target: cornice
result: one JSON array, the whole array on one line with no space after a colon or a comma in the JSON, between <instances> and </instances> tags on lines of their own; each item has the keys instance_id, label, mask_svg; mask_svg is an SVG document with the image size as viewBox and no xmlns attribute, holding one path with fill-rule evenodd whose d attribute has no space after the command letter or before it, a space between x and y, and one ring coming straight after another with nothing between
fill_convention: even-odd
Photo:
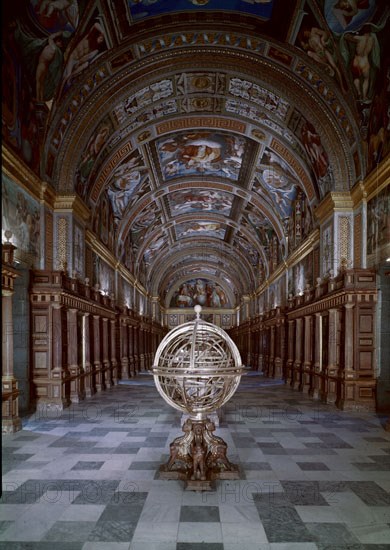
<instances>
[{"instance_id":1,"label":"cornice","mask_svg":"<svg viewBox=\"0 0 390 550\"><path fill-rule=\"evenodd\" d=\"M106 264L110 266L113 270L118 271L118 262L116 258L113 253L106 248L96 236L96 235L87 229L85 237L86 244L90 247L92 251L96 253L100 258L104 260Z\"/></svg>"},{"instance_id":2,"label":"cornice","mask_svg":"<svg viewBox=\"0 0 390 550\"><path fill-rule=\"evenodd\" d=\"M368 201L374 197L381 192L384 188L390 184L390 152L385 158L367 177L364 182L364 186Z\"/></svg>"},{"instance_id":3,"label":"cornice","mask_svg":"<svg viewBox=\"0 0 390 550\"><path fill-rule=\"evenodd\" d=\"M312 232L298 248L293 251L287 259L286 262L288 269L300 261L309 253L313 250L316 244L318 244L320 237L320 230L317 228Z\"/></svg>"},{"instance_id":4,"label":"cornice","mask_svg":"<svg viewBox=\"0 0 390 550\"><path fill-rule=\"evenodd\" d=\"M85 239L86 243L91 249L95 253L110 267L116 272L118 272L120 276L139 291L143 296L147 297L148 295L146 290L139 281L135 279L133 275L129 271L121 262L119 262L113 253L107 249L105 245L98 239L94 233L87 229Z\"/></svg>"},{"instance_id":5,"label":"cornice","mask_svg":"<svg viewBox=\"0 0 390 550\"><path fill-rule=\"evenodd\" d=\"M16 153L5 144L2 144L2 172L29 194L38 201L42 202L51 208L53 208L56 194L54 188L46 182L44 182L20 159Z\"/></svg>"},{"instance_id":6,"label":"cornice","mask_svg":"<svg viewBox=\"0 0 390 550\"><path fill-rule=\"evenodd\" d=\"M56 197L54 204L54 208L56 212L69 212L73 213L78 217L84 222L88 221L91 213L89 208L79 196L75 194L76 195L61 195Z\"/></svg>"},{"instance_id":7,"label":"cornice","mask_svg":"<svg viewBox=\"0 0 390 550\"><path fill-rule=\"evenodd\" d=\"M317 207L315 210L315 216L321 225L331 214L335 212L339 212L352 211L354 206L350 191L346 191L340 192L334 191L328 193Z\"/></svg>"},{"instance_id":8,"label":"cornice","mask_svg":"<svg viewBox=\"0 0 390 550\"><path fill-rule=\"evenodd\" d=\"M355 208L360 205L361 202L366 199L367 195L367 192L363 181L358 181L351 190L351 196L354 208Z\"/></svg>"}]
</instances>

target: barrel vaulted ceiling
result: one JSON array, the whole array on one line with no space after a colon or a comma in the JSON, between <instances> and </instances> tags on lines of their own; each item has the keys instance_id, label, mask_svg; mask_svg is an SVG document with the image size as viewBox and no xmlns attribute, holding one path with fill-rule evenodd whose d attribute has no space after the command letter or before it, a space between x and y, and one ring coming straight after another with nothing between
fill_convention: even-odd
<instances>
[{"instance_id":1,"label":"barrel vaulted ceiling","mask_svg":"<svg viewBox=\"0 0 390 550\"><path fill-rule=\"evenodd\" d=\"M335 14L335 2L293 1L121 0L82 2L63 2L62 14L71 36L64 54L64 71L51 105L41 170L43 179L53 184L59 194L77 193L91 210L91 227L120 261L124 263L152 296L159 296L167 306L176 287L198 277L219 283L233 306L241 295L252 293L292 251L287 240L294 206L301 199L305 212L303 233L307 236L316 226L315 208L329 190L349 190L368 170L361 139L364 98L359 97L340 47L340 30L351 35L369 18L376 17L378 28L384 20L385 7L369 0L342 24ZM31 2L31 18L43 27L50 9L60 11L59 2ZM326 32L326 46L316 52L314 28ZM106 213L109 222L106 237L102 229Z\"/></svg>"}]
</instances>

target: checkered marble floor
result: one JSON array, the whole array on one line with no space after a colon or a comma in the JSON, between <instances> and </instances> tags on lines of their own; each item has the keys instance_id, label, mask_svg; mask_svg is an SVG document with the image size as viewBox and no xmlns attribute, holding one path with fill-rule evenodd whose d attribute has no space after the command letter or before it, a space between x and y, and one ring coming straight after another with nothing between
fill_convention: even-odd
<instances>
[{"instance_id":1,"label":"checkered marble floor","mask_svg":"<svg viewBox=\"0 0 390 550\"><path fill-rule=\"evenodd\" d=\"M23 431L2 438L2 497L0 507L0 549L17 550L323 550L390 549L390 434L382 428L386 419L374 414L342 412L333 407L316 402L276 381L264 379L258 372L248 372L231 400L220 412L220 424L215 433L227 441L229 459L239 465L241 477L238 481L218 481L214 492L185 491L183 482L158 479L158 466L168 460L170 442L181 433L182 416L166 404L156 391L152 375L146 373L77 405L73 405L56 418L35 414L23 419Z\"/></svg>"}]
</instances>

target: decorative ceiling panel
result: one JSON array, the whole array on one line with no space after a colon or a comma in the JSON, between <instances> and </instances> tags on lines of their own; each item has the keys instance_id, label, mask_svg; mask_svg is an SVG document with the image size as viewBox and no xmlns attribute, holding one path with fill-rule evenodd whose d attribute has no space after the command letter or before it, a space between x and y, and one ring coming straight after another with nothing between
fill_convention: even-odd
<instances>
[{"instance_id":1,"label":"decorative ceiling panel","mask_svg":"<svg viewBox=\"0 0 390 550\"><path fill-rule=\"evenodd\" d=\"M196 131L192 132L175 133L170 136L159 139L156 143L162 176L165 181L180 177L204 175L205 176L217 176L227 178L234 181L238 180L246 142L243 138L232 134L207 131Z\"/></svg>"}]
</instances>

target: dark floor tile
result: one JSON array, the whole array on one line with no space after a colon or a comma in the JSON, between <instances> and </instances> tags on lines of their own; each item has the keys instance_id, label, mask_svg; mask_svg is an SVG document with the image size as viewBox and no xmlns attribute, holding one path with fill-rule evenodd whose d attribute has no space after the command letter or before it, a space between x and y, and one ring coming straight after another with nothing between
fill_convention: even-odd
<instances>
[{"instance_id":1,"label":"dark floor tile","mask_svg":"<svg viewBox=\"0 0 390 550\"><path fill-rule=\"evenodd\" d=\"M88 540L88 536L95 526L95 522L77 521L57 521L46 533L42 540L45 541L61 541L65 540L68 542L84 542Z\"/></svg>"},{"instance_id":2,"label":"dark floor tile","mask_svg":"<svg viewBox=\"0 0 390 550\"><path fill-rule=\"evenodd\" d=\"M109 502L110 505L117 505L124 506L135 505L139 505L143 506L148 495L148 493L146 492L137 491L137 486L135 482L130 481L124 486L129 490L125 491L115 491L112 496Z\"/></svg>"},{"instance_id":3,"label":"dark floor tile","mask_svg":"<svg viewBox=\"0 0 390 550\"><path fill-rule=\"evenodd\" d=\"M87 449L89 450L94 443L90 441L79 441L75 439L73 439L69 437L62 437L50 444L49 447L63 448L74 448L83 449L85 453L86 448Z\"/></svg>"},{"instance_id":4,"label":"dark floor tile","mask_svg":"<svg viewBox=\"0 0 390 550\"><path fill-rule=\"evenodd\" d=\"M0 550L53 550L53 541L22 542L11 542L0 542ZM85 542L61 542L57 541L55 544L55 550L81 550Z\"/></svg>"},{"instance_id":5,"label":"dark floor tile","mask_svg":"<svg viewBox=\"0 0 390 550\"><path fill-rule=\"evenodd\" d=\"M252 470L256 471L265 470L272 470L271 465L267 462L245 462L241 464L241 465L244 470L248 470L252 471Z\"/></svg>"},{"instance_id":6,"label":"dark floor tile","mask_svg":"<svg viewBox=\"0 0 390 550\"><path fill-rule=\"evenodd\" d=\"M294 505L309 505L313 506L317 505L322 506L327 506L328 502L323 497L319 489L319 485L317 482L305 481L281 481L281 483L288 499Z\"/></svg>"},{"instance_id":7,"label":"dark floor tile","mask_svg":"<svg viewBox=\"0 0 390 550\"><path fill-rule=\"evenodd\" d=\"M135 454L139 451L140 447L140 446L144 447L144 443L126 442L118 445L115 449L114 454Z\"/></svg>"},{"instance_id":8,"label":"dark floor tile","mask_svg":"<svg viewBox=\"0 0 390 550\"><path fill-rule=\"evenodd\" d=\"M0 534L2 534L11 524L12 526L13 521L0 521Z\"/></svg>"},{"instance_id":9,"label":"dark floor tile","mask_svg":"<svg viewBox=\"0 0 390 550\"><path fill-rule=\"evenodd\" d=\"M319 462L318 462L297 462L298 467L302 470L305 471L326 471L330 469L324 464Z\"/></svg>"},{"instance_id":10,"label":"dark floor tile","mask_svg":"<svg viewBox=\"0 0 390 550\"><path fill-rule=\"evenodd\" d=\"M261 520L269 542L271 543L282 542L286 543L291 542L301 543L314 541L314 537L307 529L305 525L301 520L295 509L288 507L278 507L273 509L273 517L271 518L264 519L260 516Z\"/></svg>"},{"instance_id":11,"label":"dark floor tile","mask_svg":"<svg viewBox=\"0 0 390 550\"><path fill-rule=\"evenodd\" d=\"M80 492L72 502L72 504L108 504L113 496L120 481L112 481L108 480L100 481L94 481L90 480L87 482L83 481L80 485Z\"/></svg>"},{"instance_id":12,"label":"dark floor tile","mask_svg":"<svg viewBox=\"0 0 390 550\"><path fill-rule=\"evenodd\" d=\"M124 504L119 506L117 505L108 504L99 518L97 525L103 522L109 521L128 522L137 524L143 508L143 503L141 504L134 504L126 505Z\"/></svg>"},{"instance_id":13,"label":"dark floor tile","mask_svg":"<svg viewBox=\"0 0 390 550\"><path fill-rule=\"evenodd\" d=\"M79 448L69 448L64 450L63 454L70 455L83 455L87 453L89 455L97 455L108 454L110 455L116 452L116 448L115 448L94 447L87 450Z\"/></svg>"},{"instance_id":14,"label":"dark floor tile","mask_svg":"<svg viewBox=\"0 0 390 550\"><path fill-rule=\"evenodd\" d=\"M390 494L374 482L368 481L353 481L349 482L349 486L354 493L366 504L369 506L390 506Z\"/></svg>"},{"instance_id":15,"label":"dark floor tile","mask_svg":"<svg viewBox=\"0 0 390 550\"><path fill-rule=\"evenodd\" d=\"M152 448L157 447L155 448L161 447L165 447L165 446L167 442L167 437L154 437L150 436L143 442L142 443L142 447Z\"/></svg>"},{"instance_id":16,"label":"dark floor tile","mask_svg":"<svg viewBox=\"0 0 390 550\"><path fill-rule=\"evenodd\" d=\"M219 507L217 506L186 506L181 506L180 518L179 522L200 522L204 523L215 522L220 522Z\"/></svg>"},{"instance_id":17,"label":"dark floor tile","mask_svg":"<svg viewBox=\"0 0 390 550\"><path fill-rule=\"evenodd\" d=\"M310 531L313 536L314 540L319 542L336 545L355 544L360 544L358 539L350 532L344 524L332 523L306 523L306 528Z\"/></svg>"},{"instance_id":18,"label":"dark floor tile","mask_svg":"<svg viewBox=\"0 0 390 550\"><path fill-rule=\"evenodd\" d=\"M79 461L70 469L73 470L98 470L103 466L104 462L104 461L100 462L84 461Z\"/></svg>"},{"instance_id":19,"label":"dark floor tile","mask_svg":"<svg viewBox=\"0 0 390 550\"><path fill-rule=\"evenodd\" d=\"M345 544L323 543L317 541L316 544L318 550L369 550L370 547L373 550L382 550L380 547L382 545L364 545L360 543ZM388 550L388 545L383 550Z\"/></svg>"},{"instance_id":20,"label":"dark floor tile","mask_svg":"<svg viewBox=\"0 0 390 550\"><path fill-rule=\"evenodd\" d=\"M360 471L390 471L390 463L385 463L381 464L375 463L352 463L352 465L358 469Z\"/></svg>"},{"instance_id":21,"label":"dark floor tile","mask_svg":"<svg viewBox=\"0 0 390 550\"><path fill-rule=\"evenodd\" d=\"M109 542L131 542L136 528L136 523L131 523L127 521L107 521L101 522L99 521L89 535L88 541Z\"/></svg>"},{"instance_id":22,"label":"dark floor tile","mask_svg":"<svg viewBox=\"0 0 390 550\"><path fill-rule=\"evenodd\" d=\"M176 546L176 550L224 550L224 546L223 543L213 543L207 542L197 543L179 542Z\"/></svg>"},{"instance_id":23,"label":"dark floor tile","mask_svg":"<svg viewBox=\"0 0 390 550\"><path fill-rule=\"evenodd\" d=\"M260 447L260 444L258 444L264 455L286 455L288 454L287 450L281 447Z\"/></svg>"},{"instance_id":24,"label":"dark floor tile","mask_svg":"<svg viewBox=\"0 0 390 550\"><path fill-rule=\"evenodd\" d=\"M133 461L129 467L129 470L154 470L158 469L162 462L158 461ZM168 461L168 456L167 459Z\"/></svg>"}]
</instances>

